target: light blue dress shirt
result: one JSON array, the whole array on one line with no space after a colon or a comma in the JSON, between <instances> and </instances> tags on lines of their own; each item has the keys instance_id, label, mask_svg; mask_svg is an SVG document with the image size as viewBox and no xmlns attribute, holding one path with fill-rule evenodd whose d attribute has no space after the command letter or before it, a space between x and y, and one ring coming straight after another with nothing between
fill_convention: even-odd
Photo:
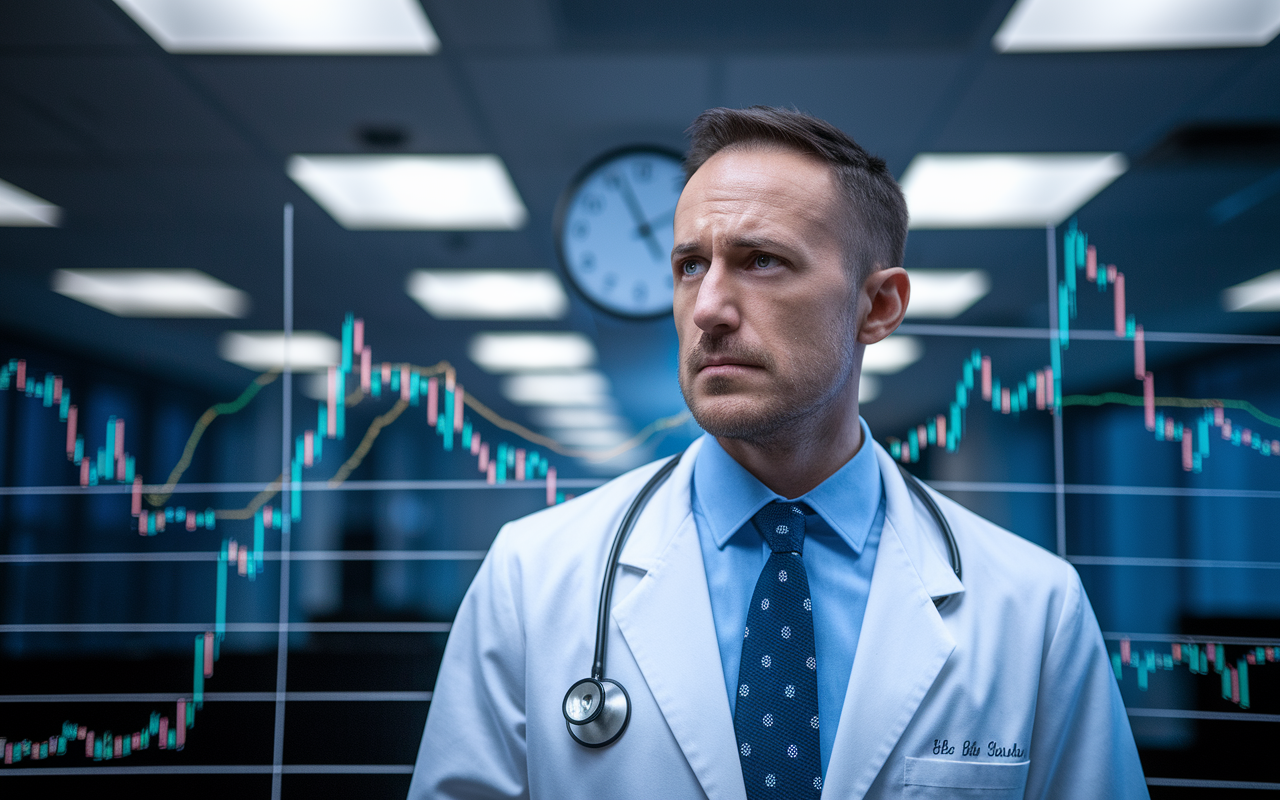
<instances>
[{"instance_id":1,"label":"light blue dress shirt","mask_svg":"<svg viewBox=\"0 0 1280 800\"><path fill-rule=\"evenodd\" d=\"M731 713L736 707L736 691L743 636L750 599L771 549L750 522L753 515L769 502L782 499L806 503L813 513L807 515L803 557L813 603L819 705L821 762L826 773L862 625L885 512L882 480L866 423L860 420L864 444L853 458L821 484L800 498L781 498L739 465L713 438L707 435L694 464L692 505L706 573L712 610Z\"/></svg>"}]
</instances>

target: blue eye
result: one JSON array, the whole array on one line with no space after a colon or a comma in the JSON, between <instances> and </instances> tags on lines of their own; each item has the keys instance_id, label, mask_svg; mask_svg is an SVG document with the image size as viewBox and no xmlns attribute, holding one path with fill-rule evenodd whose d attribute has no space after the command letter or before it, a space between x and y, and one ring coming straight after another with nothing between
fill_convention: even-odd
<instances>
[{"instance_id":1,"label":"blue eye","mask_svg":"<svg viewBox=\"0 0 1280 800\"><path fill-rule=\"evenodd\" d=\"M683 274L689 276L697 274L701 270L701 265L695 261L685 261L681 266Z\"/></svg>"},{"instance_id":2,"label":"blue eye","mask_svg":"<svg viewBox=\"0 0 1280 800\"><path fill-rule=\"evenodd\" d=\"M763 269L772 266L776 261L773 256L765 254L758 254L754 260L754 266Z\"/></svg>"}]
</instances>

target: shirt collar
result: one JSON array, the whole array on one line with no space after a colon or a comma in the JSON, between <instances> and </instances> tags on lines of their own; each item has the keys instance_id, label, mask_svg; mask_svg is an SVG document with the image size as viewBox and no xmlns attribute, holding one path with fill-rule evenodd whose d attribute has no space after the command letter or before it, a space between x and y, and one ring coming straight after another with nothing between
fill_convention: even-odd
<instances>
[{"instance_id":1,"label":"shirt collar","mask_svg":"<svg viewBox=\"0 0 1280 800\"><path fill-rule=\"evenodd\" d=\"M693 473L694 495L717 548L723 549L730 538L766 504L775 500L787 500L766 487L727 453L713 437L707 435L697 455ZM818 486L795 501L805 503L827 523L855 553L860 554L865 543L876 514L882 491L880 472L866 422L860 419L864 443L857 454Z\"/></svg>"}]
</instances>

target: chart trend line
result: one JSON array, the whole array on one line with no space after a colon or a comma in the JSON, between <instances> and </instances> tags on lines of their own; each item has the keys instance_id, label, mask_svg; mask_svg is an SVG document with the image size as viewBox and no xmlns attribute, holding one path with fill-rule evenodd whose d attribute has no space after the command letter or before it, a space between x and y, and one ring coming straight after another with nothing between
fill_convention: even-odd
<instances>
[{"instance_id":1,"label":"chart trend line","mask_svg":"<svg viewBox=\"0 0 1280 800\"><path fill-rule=\"evenodd\" d=\"M397 401L390 410L375 418L366 431L359 445L353 453L328 482L331 487L335 487L341 484L362 461L371 449L374 442L384 427L395 421L409 405L404 399Z\"/></svg>"},{"instance_id":2,"label":"chart trend line","mask_svg":"<svg viewBox=\"0 0 1280 800\"><path fill-rule=\"evenodd\" d=\"M262 388L274 381L280 374L280 370L272 370L257 376L237 399L232 401L216 404L205 411L197 421L184 448L183 454L171 472L162 491L147 495L147 502L153 506L161 506L172 496L172 490L190 465L197 446L209 426L218 416L236 413L246 407Z\"/></svg>"},{"instance_id":3,"label":"chart trend line","mask_svg":"<svg viewBox=\"0 0 1280 800\"><path fill-rule=\"evenodd\" d=\"M83 741L85 757L98 761L112 761L155 746L163 750L182 750L205 699L204 686L213 675L228 628L226 615L229 573L253 582L264 569L267 537L302 519L303 472L322 465L325 440L345 440L347 410L387 394L398 394L393 406L370 422L357 447L324 485L332 489L342 485L367 456L380 434L412 407L425 405L426 420L446 453L458 447L476 459L476 467L488 485L540 480L549 506L573 497L558 489L556 467L540 452L504 442L487 442L466 413L467 406L496 427L563 455L606 461L685 421L688 412L657 420L627 441L603 451L570 448L506 419L469 394L456 381L456 369L445 360L428 367L385 362L374 367L371 348L364 341L364 323L349 313L343 321L341 363L328 369L326 400L317 404L315 425L295 437L295 453L285 455L285 471L260 490L242 509L198 509L169 505L209 428L216 418L243 410L281 374L275 370L258 375L236 399L211 406L197 419L178 461L161 487L146 487L132 455L125 450L125 421L114 416L108 418L103 445L90 455L78 427L78 409L61 377L49 373L41 381L28 376L26 360L14 359L0 367L0 389L13 387L49 408L57 407L60 420L66 423L66 457L79 469L81 489L114 483L130 495L130 509L138 535L151 538L176 525L189 531L217 529L219 521L252 522L249 544L225 535L216 556L214 621L194 639L191 693L176 700L172 717L153 709L147 724L124 736L67 721L58 733L41 740L0 738L6 765L68 755ZM289 521L269 502L284 490L287 476Z\"/></svg>"},{"instance_id":4,"label":"chart trend line","mask_svg":"<svg viewBox=\"0 0 1280 800\"><path fill-rule=\"evenodd\" d=\"M1265 413L1248 401L1216 398L1203 399L1199 398L1164 397L1153 397L1153 404L1157 407L1212 408L1219 407L1240 409L1264 423L1280 428L1280 418ZM1108 404L1120 404L1134 406L1142 406L1145 402L1145 397L1117 392L1107 392L1096 395L1069 395L1062 398L1062 406L1076 405L1097 406Z\"/></svg>"},{"instance_id":5,"label":"chart trend line","mask_svg":"<svg viewBox=\"0 0 1280 800\"><path fill-rule=\"evenodd\" d=\"M908 431L902 438L890 437L886 443L893 457L905 463L918 463L921 452L931 445L955 453L960 446L975 393L992 412L1017 417L1026 412L1044 412L1059 418L1065 406L1099 406L1112 404L1143 407L1143 425L1157 441L1179 443L1183 471L1199 473L1210 454L1211 428L1224 442L1256 451L1262 457L1280 456L1280 438L1268 439L1249 428L1236 426L1224 413L1227 408L1243 411L1266 425L1280 428L1280 418L1265 413L1249 402L1235 399L1155 397L1155 374L1147 368L1144 328L1126 308L1126 276L1113 265L1099 262L1097 249L1072 221L1063 238L1064 279L1057 281L1055 316L1058 326L1050 333L1050 364L1007 381L995 375L992 358L976 348L964 361L948 413L935 414ZM1142 395L1113 391L1095 395L1062 395L1062 353L1070 347L1073 320L1077 316L1081 281L1096 285L1098 295L1110 293L1114 325L1112 334L1116 340L1132 342L1134 379L1142 383ZM1157 407L1200 408L1204 413L1189 420L1178 420Z\"/></svg>"}]
</instances>

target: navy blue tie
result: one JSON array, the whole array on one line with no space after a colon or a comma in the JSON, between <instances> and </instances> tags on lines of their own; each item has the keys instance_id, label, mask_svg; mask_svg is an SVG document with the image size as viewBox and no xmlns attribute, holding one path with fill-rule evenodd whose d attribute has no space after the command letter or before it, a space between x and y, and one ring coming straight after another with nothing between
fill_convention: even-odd
<instances>
[{"instance_id":1,"label":"navy blue tie","mask_svg":"<svg viewBox=\"0 0 1280 800\"><path fill-rule=\"evenodd\" d=\"M756 514L752 521L773 550L755 586L744 632L734 723L748 800L818 798L822 788L814 628L807 576L802 559L805 530L804 512L798 504L773 501Z\"/></svg>"}]
</instances>

